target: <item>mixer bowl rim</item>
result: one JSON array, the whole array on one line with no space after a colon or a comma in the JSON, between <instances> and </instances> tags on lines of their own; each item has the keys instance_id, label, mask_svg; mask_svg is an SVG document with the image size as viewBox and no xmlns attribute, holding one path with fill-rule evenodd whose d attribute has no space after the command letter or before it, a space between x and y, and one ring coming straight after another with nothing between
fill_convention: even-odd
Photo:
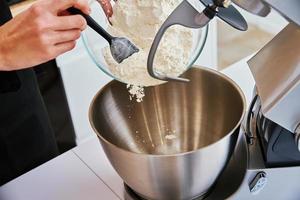
<instances>
[{"instance_id":1,"label":"mixer bowl rim","mask_svg":"<svg viewBox=\"0 0 300 200\"><path fill-rule=\"evenodd\" d=\"M106 139L99 133L94 124L92 120L92 115L93 111L92 109L95 104L95 102L99 95L108 87L116 82L124 83L117 80L113 80L108 83L99 90L93 98L90 104L88 113L89 117L89 121L92 128L96 134L98 138L104 142L108 145L121 151L125 153L137 156L149 156L153 158L156 157L175 157L187 155L195 153L205 149L208 149L214 145L215 145L222 142L227 139L227 138L232 136L239 127L242 126L242 122L244 118L246 111L246 99L244 94L240 87L238 86L236 82L223 73L207 67L197 66L199 65L194 65L189 69L203 70L217 75L220 76L226 80L237 90L240 95L242 99L243 104L243 108L241 116L239 120L231 131L221 138L215 142L212 143L208 145L191 151L184 152L171 154L157 154L139 153L128 150L118 146L114 144ZM148 86L151 87L155 87L153 86Z\"/></svg>"}]
</instances>

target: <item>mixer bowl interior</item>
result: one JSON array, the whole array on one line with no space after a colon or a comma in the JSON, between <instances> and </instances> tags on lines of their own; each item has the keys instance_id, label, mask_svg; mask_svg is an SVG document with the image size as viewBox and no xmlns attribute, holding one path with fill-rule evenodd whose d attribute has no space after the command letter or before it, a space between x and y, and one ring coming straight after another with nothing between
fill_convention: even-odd
<instances>
[{"instance_id":1,"label":"mixer bowl interior","mask_svg":"<svg viewBox=\"0 0 300 200\"><path fill-rule=\"evenodd\" d=\"M145 88L145 96L142 103L138 103L134 100L130 100L126 85L117 81L113 81L106 86L97 94L91 107L90 118L92 125L101 139L122 149L127 151L144 154L167 155L187 152L196 150L211 145L232 132L240 123L245 110L244 105L244 98L240 89L228 78L214 71L207 69L190 68L183 76L192 80L188 83L170 82L162 85Z\"/></svg>"}]
</instances>

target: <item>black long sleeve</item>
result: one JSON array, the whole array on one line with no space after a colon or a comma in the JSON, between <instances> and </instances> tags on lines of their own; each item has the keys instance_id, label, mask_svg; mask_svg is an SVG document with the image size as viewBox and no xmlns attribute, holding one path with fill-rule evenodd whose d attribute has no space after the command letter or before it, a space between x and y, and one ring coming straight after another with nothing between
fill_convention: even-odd
<instances>
[{"instance_id":1,"label":"black long sleeve","mask_svg":"<svg viewBox=\"0 0 300 200\"><path fill-rule=\"evenodd\" d=\"M4 93L11 92L18 90L20 87L20 81L18 77L17 76L16 72L6 72L0 71L0 93ZM0 26L1 26L11 19L12 19L12 15L6 1L4 0L0 0Z\"/></svg>"},{"instance_id":2,"label":"black long sleeve","mask_svg":"<svg viewBox=\"0 0 300 200\"><path fill-rule=\"evenodd\" d=\"M8 21L12 18L12 16L6 1L4 0L0 0L0 25L2 25Z\"/></svg>"}]
</instances>

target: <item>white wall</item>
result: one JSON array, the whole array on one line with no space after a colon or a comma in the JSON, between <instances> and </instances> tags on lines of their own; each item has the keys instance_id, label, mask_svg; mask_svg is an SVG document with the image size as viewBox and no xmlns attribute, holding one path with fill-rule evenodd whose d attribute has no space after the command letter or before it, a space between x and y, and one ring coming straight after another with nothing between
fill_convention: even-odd
<instances>
[{"instance_id":1,"label":"white wall","mask_svg":"<svg viewBox=\"0 0 300 200\"><path fill-rule=\"evenodd\" d=\"M272 10L270 14L266 17L263 17L257 16L246 11L240 8L238 8L239 10L246 19L248 23L257 25L257 26L263 30L272 34L276 34L284 28L288 23L286 19L282 17L279 13L274 10Z\"/></svg>"},{"instance_id":2,"label":"white wall","mask_svg":"<svg viewBox=\"0 0 300 200\"><path fill-rule=\"evenodd\" d=\"M215 69L217 69L218 60L217 49L217 23L216 19L215 19L211 21L209 25L209 30L207 40L204 48L201 54L198 59L195 63L196 65L203 66Z\"/></svg>"}]
</instances>

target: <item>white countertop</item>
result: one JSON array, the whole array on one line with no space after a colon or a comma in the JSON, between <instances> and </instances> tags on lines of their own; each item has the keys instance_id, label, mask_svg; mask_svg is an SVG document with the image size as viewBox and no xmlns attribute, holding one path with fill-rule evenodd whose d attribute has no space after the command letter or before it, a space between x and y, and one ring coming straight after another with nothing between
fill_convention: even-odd
<instances>
[{"instance_id":1,"label":"white countertop","mask_svg":"<svg viewBox=\"0 0 300 200\"><path fill-rule=\"evenodd\" d=\"M101 146L96 136L92 136L77 147L63 154L33 170L8 183L0 188L0 199L3 200L86 200L106 199L104 200L124 199L123 183L122 180L114 170L107 159ZM246 64L247 57L224 71L224 72L240 85L249 103L254 85L254 81ZM84 90L87 86L84 82L80 82L82 76L97 76L90 71L88 75L75 72L77 69L69 69L73 70L73 75L77 76L81 86L79 89ZM89 101L84 102L80 102L82 106L82 110L88 109ZM83 114L82 119L87 120L87 116ZM95 94L97 87L90 92Z\"/></svg>"},{"instance_id":2,"label":"white countertop","mask_svg":"<svg viewBox=\"0 0 300 200\"><path fill-rule=\"evenodd\" d=\"M109 200L119 199L104 182L99 179L91 169L74 153L75 149L66 153L65 153L16 179L1 187L0 188L0 199L3 200L84 200L82 199L94 200L105 199L111 199ZM92 146L96 149L99 144L95 144ZM98 142L97 140L93 140L94 143ZM102 166L103 162L99 165ZM101 152L99 147L99 151Z\"/></svg>"}]
</instances>

